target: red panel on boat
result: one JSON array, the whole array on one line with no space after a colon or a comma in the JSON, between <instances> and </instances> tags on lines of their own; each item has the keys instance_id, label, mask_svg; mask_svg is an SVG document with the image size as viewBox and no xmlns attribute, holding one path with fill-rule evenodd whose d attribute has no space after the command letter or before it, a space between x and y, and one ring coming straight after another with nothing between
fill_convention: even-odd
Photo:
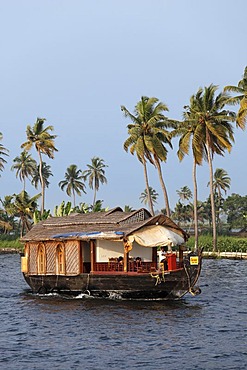
<instances>
[{"instance_id":1,"label":"red panel on boat","mask_svg":"<svg viewBox=\"0 0 247 370\"><path fill-rule=\"evenodd\" d=\"M167 257L166 255L168 266L168 270L175 270L177 269L176 262L176 254L172 253L167 253Z\"/></svg>"}]
</instances>

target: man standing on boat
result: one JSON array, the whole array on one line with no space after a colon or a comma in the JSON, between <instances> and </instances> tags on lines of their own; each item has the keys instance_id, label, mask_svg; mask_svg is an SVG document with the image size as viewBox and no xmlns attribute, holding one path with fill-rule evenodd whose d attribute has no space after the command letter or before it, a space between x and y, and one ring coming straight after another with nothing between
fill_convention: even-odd
<instances>
[{"instance_id":1,"label":"man standing on boat","mask_svg":"<svg viewBox=\"0 0 247 370\"><path fill-rule=\"evenodd\" d=\"M167 253L164 246L161 246L160 251L158 251L159 265L159 266L161 269L164 265L164 270L167 270L168 268L166 256ZM161 265L162 263L163 265L163 266Z\"/></svg>"}]
</instances>

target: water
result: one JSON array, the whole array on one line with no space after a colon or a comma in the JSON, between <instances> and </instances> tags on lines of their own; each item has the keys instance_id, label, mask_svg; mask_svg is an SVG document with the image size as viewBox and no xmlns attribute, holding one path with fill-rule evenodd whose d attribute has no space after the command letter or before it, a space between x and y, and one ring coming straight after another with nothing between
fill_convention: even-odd
<instances>
[{"instance_id":1,"label":"water","mask_svg":"<svg viewBox=\"0 0 247 370\"><path fill-rule=\"evenodd\" d=\"M20 260L18 255L0 255L1 288L0 293L0 369L33 369L37 370L50 369L90 369L94 370L103 369L181 369L185 370L200 369L232 369L243 370L247 368L247 261L213 260L204 260L199 284L203 293L195 298L187 294L183 300L174 302L161 301L141 302L114 300L101 300L84 296L72 298L55 295L37 296L30 293L20 271Z\"/></svg>"}]
</instances>

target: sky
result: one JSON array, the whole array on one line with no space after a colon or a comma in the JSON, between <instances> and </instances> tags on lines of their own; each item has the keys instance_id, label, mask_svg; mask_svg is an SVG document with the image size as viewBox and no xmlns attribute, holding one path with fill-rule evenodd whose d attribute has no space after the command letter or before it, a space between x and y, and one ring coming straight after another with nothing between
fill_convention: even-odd
<instances>
[{"instance_id":1,"label":"sky","mask_svg":"<svg viewBox=\"0 0 247 370\"><path fill-rule=\"evenodd\" d=\"M103 206L111 208L128 205L136 209L145 206L139 198L145 187L143 168L137 158L124 151L123 144L128 136L127 127L130 121L123 116L120 108L122 104L132 113L141 96L156 97L169 107L166 117L182 120L183 108L198 88L208 86L212 83L219 86L218 95L226 85L237 85L247 65L246 24L247 0L153 0L96 0L92 1L76 0L0 0L0 111L0 131L3 135L2 145L9 149L9 157L0 178L0 198L22 191L23 185L11 167L16 156L20 156L22 143L26 141L26 128L28 124L33 126L38 116L46 119L46 124L54 127L56 151L54 160L44 156L43 160L50 165L53 175L50 179L50 185L46 192L45 208L52 210L62 202L72 200L57 185L63 179L67 168L72 164L76 164L80 170L85 170L94 156L102 158L108 166L106 170L107 184L101 185L96 199L104 200ZM235 128L235 143L230 154L226 153L224 157L215 157L213 167L225 169L231 178L231 187L227 194L237 193L246 196L246 132ZM161 165L172 209L178 200L177 190L184 186L193 189L192 174L192 156L187 156L180 164L177 157L177 141L173 141L173 150L169 150L167 162ZM209 196L209 167L205 162L198 170L198 199L204 201ZM148 171L150 185L159 195L155 209L159 210L165 207L157 172L150 164ZM91 204L93 199L93 191L86 186L87 193L76 199L77 203L83 202ZM37 194L37 190L28 184L26 189L31 196ZM32 150L31 155L38 161L37 151Z\"/></svg>"}]
</instances>

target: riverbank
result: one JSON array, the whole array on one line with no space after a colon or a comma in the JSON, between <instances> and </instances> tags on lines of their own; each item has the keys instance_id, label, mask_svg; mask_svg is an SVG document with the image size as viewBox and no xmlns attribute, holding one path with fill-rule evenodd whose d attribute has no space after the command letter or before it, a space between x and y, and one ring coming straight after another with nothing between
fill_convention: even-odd
<instances>
[{"instance_id":1,"label":"riverbank","mask_svg":"<svg viewBox=\"0 0 247 370\"><path fill-rule=\"evenodd\" d=\"M0 254L16 254L21 253L21 250L20 249L12 248L0 248Z\"/></svg>"}]
</instances>

